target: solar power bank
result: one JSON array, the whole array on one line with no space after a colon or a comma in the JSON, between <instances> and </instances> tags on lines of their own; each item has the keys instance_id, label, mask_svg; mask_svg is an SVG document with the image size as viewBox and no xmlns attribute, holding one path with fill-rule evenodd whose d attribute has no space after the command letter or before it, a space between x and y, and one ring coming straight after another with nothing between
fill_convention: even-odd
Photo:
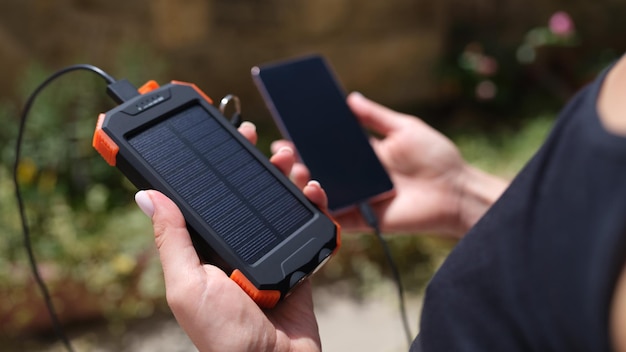
<instances>
[{"instance_id":1,"label":"solar power bank","mask_svg":"<svg viewBox=\"0 0 626 352\"><path fill-rule=\"evenodd\" d=\"M193 84L174 81L161 87L153 82L139 89L142 94L99 116L92 145L109 164L116 167L139 189L156 189L168 196L178 205L184 216L196 250L202 260L220 266L261 308L272 308L300 282L323 264L339 247L339 225L305 198L301 191L272 165L265 156L240 134L212 103L210 99Z\"/></svg>"}]
</instances>

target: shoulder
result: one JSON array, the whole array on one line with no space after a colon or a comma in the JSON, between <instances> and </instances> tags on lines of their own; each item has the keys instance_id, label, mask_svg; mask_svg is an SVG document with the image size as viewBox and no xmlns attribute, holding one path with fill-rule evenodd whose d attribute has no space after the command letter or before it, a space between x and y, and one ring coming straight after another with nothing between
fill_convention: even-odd
<instances>
[{"instance_id":1,"label":"shoulder","mask_svg":"<svg viewBox=\"0 0 626 352\"><path fill-rule=\"evenodd\" d=\"M597 106L601 122L608 132L619 136L626 137L626 56L623 56L616 64L608 74L605 81L602 86L600 95L598 99ZM610 331L613 347L618 351L626 351L626 335L622 333L626 328L626 267L623 267L614 288L613 297L611 304L610 315Z\"/></svg>"},{"instance_id":2,"label":"shoulder","mask_svg":"<svg viewBox=\"0 0 626 352\"><path fill-rule=\"evenodd\" d=\"M618 135L626 137L626 56L623 56L615 65L608 74L603 84L597 104L597 107L601 122L608 132Z\"/></svg>"}]
</instances>

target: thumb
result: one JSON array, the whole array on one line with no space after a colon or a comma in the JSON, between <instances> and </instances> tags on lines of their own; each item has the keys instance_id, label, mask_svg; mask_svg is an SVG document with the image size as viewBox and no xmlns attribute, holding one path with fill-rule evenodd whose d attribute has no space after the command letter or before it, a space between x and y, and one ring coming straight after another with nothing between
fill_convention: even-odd
<instances>
[{"instance_id":1,"label":"thumb","mask_svg":"<svg viewBox=\"0 0 626 352\"><path fill-rule=\"evenodd\" d=\"M196 270L201 267L201 263L193 245L183 216L179 209L171 200L161 193L153 190L147 191L140 191L135 195L135 199L138 205L145 214L151 217L154 231L155 241L160 255L161 263L163 268L166 284L171 285L175 284L175 281L185 277L182 273Z\"/></svg>"},{"instance_id":2,"label":"thumb","mask_svg":"<svg viewBox=\"0 0 626 352\"><path fill-rule=\"evenodd\" d=\"M347 102L352 111L364 126L384 136L397 129L401 128L401 123L405 117L404 115L375 102L363 96L361 93L353 92L347 96Z\"/></svg>"}]
</instances>

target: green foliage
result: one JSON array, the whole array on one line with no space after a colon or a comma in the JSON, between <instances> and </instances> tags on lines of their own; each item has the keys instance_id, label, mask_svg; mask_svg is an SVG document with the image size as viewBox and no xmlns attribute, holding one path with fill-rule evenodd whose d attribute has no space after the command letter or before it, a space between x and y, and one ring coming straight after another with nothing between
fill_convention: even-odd
<instances>
[{"instance_id":1,"label":"green foliage","mask_svg":"<svg viewBox=\"0 0 626 352\"><path fill-rule=\"evenodd\" d=\"M476 130L472 131L455 131L451 137L460 150L464 158L471 164L484 170L510 179L521 169L537 150L545 139L554 122L554 115L541 115L534 118L521 121L517 124L498 128L490 132Z\"/></svg>"},{"instance_id":2,"label":"green foliage","mask_svg":"<svg viewBox=\"0 0 626 352\"><path fill-rule=\"evenodd\" d=\"M620 53L595 42L588 28L593 21L580 21L580 30L575 25L574 20L567 12L557 11L543 24L537 23L514 35L504 35L491 23L455 23L451 29L448 46L437 69L439 77L438 97L431 108L441 111L442 119L469 124L496 125L505 126L539 113L555 114L573 94L613 61L620 57ZM508 24L501 24L503 31Z\"/></svg>"},{"instance_id":3,"label":"green foliage","mask_svg":"<svg viewBox=\"0 0 626 352\"><path fill-rule=\"evenodd\" d=\"M45 279L50 285L53 296L63 291L62 283L68 281L76 283L97 299L99 313L112 317L130 314L134 316L149 314L164 296L159 265L155 260L150 221L137 208L132 200L135 189L116 169L108 166L90 145L98 114L115 106L105 94L106 84L99 76L82 71L68 74L52 82L37 98L27 120L18 174L29 224L34 251ZM5 127L0 130L0 205L3 211L0 215L0 226L3 230L3 239L0 243L0 294L8 295L34 289L28 269L12 181L12 174L20 107L3 101L0 105L0 120ZM147 51L128 47L120 50L118 66L127 68L121 77L141 77L158 78L166 66ZM23 85L19 89L25 99L51 72L39 66L33 66L24 73ZM2 301L0 305L0 314L10 311L11 301ZM21 318L13 324L28 326L30 319ZM13 320L18 316L35 318L33 314L19 313L8 318Z\"/></svg>"}]
</instances>

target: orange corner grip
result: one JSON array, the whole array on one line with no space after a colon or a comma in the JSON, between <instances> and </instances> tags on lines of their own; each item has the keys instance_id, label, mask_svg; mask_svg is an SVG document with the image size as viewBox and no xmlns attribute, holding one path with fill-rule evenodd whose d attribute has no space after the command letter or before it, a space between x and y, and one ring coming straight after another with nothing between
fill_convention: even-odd
<instances>
[{"instance_id":1,"label":"orange corner grip","mask_svg":"<svg viewBox=\"0 0 626 352\"><path fill-rule=\"evenodd\" d=\"M253 285L249 280L239 269L235 269L229 277L234 281L256 302L259 307L264 308L273 308L277 304L279 300L281 295L280 291L276 290L260 290Z\"/></svg>"},{"instance_id":2,"label":"orange corner grip","mask_svg":"<svg viewBox=\"0 0 626 352\"><path fill-rule=\"evenodd\" d=\"M142 95L157 89L159 88L159 84L154 80L151 80L147 82L138 89L138 92Z\"/></svg>"},{"instance_id":3,"label":"orange corner grip","mask_svg":"<svg viewBox=\"0 0 626 352\"><path fill-rule=\"evenodd\" d=\"M191 83L173 80L172 79L171 83L174 84L189 86L191 87L207 101L211 104L213 104L213 100L197 87L195 84Z\"/></svg>"},{"instance_id":4,"label":"orange corner grip","mask_svg":"<svg viewBox=\"0 0 626 352\"><path fill-rule=\"evenodd\" d=\"M99 115L92 142L92 146L97 150L109 165L115 166L116 162L116 157L119 151L119 147L102 129L102 125L104 121L106 114L101 114Z\"/></svg>"}]
</instances>

